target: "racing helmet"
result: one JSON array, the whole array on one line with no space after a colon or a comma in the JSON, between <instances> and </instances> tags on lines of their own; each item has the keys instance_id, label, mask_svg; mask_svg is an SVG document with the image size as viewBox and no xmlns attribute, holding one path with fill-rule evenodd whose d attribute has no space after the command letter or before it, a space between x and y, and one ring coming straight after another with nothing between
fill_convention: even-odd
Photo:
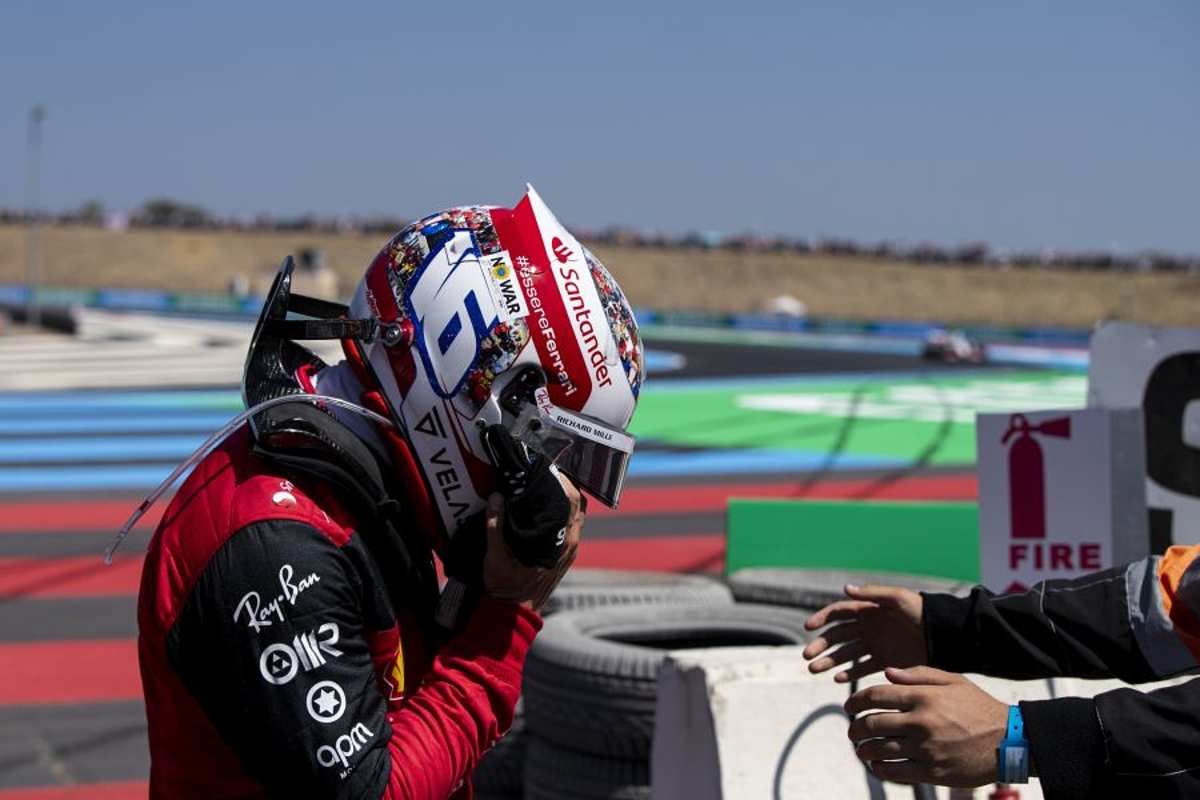
<instances>
[{"instance_id":1,"label":"racing helmet","mask_svg":"<svg viewBox=\"0 0 1200 800\"><path fill-rule=\"evenodd\" d=\"M389 240L371 262L349 305L349 318L371 318L392 335L348 341L406 439L444 532L450 538L464 520L483 508L498 485L498 475L482 431L501 424L532 458L546 458L584 491L613 508L618 504L634 441L626 429L635 408L644 376L643 350L631 306L606 268L559 222L531 186L516 207L471 206L450 208L409 224Z\"/></svg>"}]
</instances>

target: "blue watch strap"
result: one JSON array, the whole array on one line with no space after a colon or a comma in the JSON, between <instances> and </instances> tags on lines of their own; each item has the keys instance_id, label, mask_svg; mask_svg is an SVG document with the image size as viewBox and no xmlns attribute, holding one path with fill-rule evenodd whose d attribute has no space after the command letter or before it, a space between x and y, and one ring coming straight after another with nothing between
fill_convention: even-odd
<instances>
[{"instance_id":1,"label":"blue watch strap","mask_svg":"<svg viewBox=\"0 0 1200 800\"><path fill-rule=\"evenodd\" d=\"M1018 705L1011 705L1009 709L1006 736L1001 742L997 752L998 770L998 780L1002 783L1027 783L1029 776L1029 744L1025 737L1023 717Z\"/></svg>"},{"instance_id":2,"label":"blue watch strap","mask_svg":"<svg viewBox=\"0 0 1200 800\"><path fill-rule=\"evenodd\" d=\"M1006 739L1013 740L1025 740L1023 717L1019 705L1010 705L1008 714L1007 731Z\"/></svg>"}]
</instances>

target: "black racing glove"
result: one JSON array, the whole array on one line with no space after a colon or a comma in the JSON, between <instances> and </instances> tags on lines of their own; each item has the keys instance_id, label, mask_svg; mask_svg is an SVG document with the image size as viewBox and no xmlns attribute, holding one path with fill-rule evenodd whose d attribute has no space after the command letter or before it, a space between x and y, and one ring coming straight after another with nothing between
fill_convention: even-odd
<instances>
[{"instance_id":1,"label":"black racing glove","mask_svg":"<svg viewBox=\"0 0 1200 800\"><path fill-rule=\"evenodd\" d=\"M565 547L566 527L570 512L570 503L548 460L541 458L530 459L522 447L502 425L492 425L483 431L482 440L496 467L500 481L499 491L505 498L503 537L516 558L526 566L552 568L556 566ZM463 629L482 592L482 567L487 545L485 509L464 520L450 540L444 555L444 568L448 581L437 606L436 619L444 628L453 633Z\"/></svg>"},{"instance_id":2,"label":"black racing glove","mask_svg":"<svg viewBox=\"0 0 1200 800\"><path fill-rule=\"evenodd\" d=\"M505 427L497 424L484 428L481 439L501 477L499 490L505 497L504 539L518 560L528 566L551 568L557 564L565 546L567 525L571 510L570 503L558 478L547 459L540 457L530 459L524 446L515 440Z\"/></svg>"}]
</instances>

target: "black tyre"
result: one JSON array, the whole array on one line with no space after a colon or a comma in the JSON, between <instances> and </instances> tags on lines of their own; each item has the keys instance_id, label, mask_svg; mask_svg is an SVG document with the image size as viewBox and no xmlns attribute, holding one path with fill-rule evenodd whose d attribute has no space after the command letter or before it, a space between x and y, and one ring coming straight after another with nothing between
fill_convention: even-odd
<instances>
[{"instance_id":1,"label":"black tyre","mask_svg":"<svg viewBox=\"0 0 1200 800\"><path fill-rule=\"evenodd\" d=\"M676 603L706 606L734 604L733 594L723 582L713 577L649 571L593 569L572 569L555 590L542 611L544 617L560 611L599 607ZM472 777L476 790L490 794L520 796L523 784L524 763L530 735L524 720L522 700L515 710L514 722L510 730L481 760Z\"/></svg>"},{"instance_id":2,"label":"black tyre","mask_svg":"<svg viewBox=\"0 0 1200 800\"><path fill-rule=\"evenodd\" d=\"M964 595L970 592L972 584L945 578L870 571L843 570L816 568L744 568L733 573L726 579L736 601L792 607L814 610L844 598L843 586L848 583L863 586L870 584L883 584L903 587L922 592Z\"/></svg>"},{"instance_id":3,"label":"black tyre","mask_svg":"<svg viewBox=\"0 0 1200 800\"><path fill-rule=\"evenodd\" d=\"M812 637L802 628L806 613L788 608L749 604L711 606L668 605L564 611L548 619L529 652L524 673L523 690L527 723L534 736L577 751L626 759L648 759L653 731L658 675L667 651L693 648L803 644Z\"/></svg>"},{"instance_id":4,"label":"black tyre","mask_svg":"<svg viewBox=\"0 0 1200 800\"><path fill-rule=\"evenodd\" d=\"M685 603L697 605L729 605L735 601L728 587L717 578L701 575L646 571L593 569L574 569L569 571L550 597L542 612L545 617L561 611L582 608L671 603Z\"/></svg>"},{"instance_id":5,"label":"black tyre","mask_svg":"<svg viewBox=\"0 0 1200 800\"><path fill-rule=\"evenodd\" d=\"M650 770L648 759L633 760L608 758L561 748L535 736L530 743L526 765L524 800L648 800L651 796Z\"/></svg>"}]
</instances>

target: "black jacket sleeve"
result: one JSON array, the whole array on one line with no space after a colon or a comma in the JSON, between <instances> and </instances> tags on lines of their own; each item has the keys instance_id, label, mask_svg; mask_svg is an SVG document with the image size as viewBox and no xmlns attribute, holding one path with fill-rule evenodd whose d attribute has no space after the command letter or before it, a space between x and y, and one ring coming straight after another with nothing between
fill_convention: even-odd
<instances>
[{"instance_id":1,"label":"black jacket sleeve","mask_svg":"<svg viewBox=\"0 0 1200 800\"><path fill-rule=\"evenodd\" d=\"M1200 798L1200 679L1147 692L1126 688L1101 693L1092 698L1069 697L1020 703L1034 763L1046 800L1083 800L1096 797L1126 800Z\"/></svg>"},{"instance_id":2,"label":"black jacket sleeve","mask_svg":"<svg viewBox=\"0 0 1200 800\"><path fill-rule=\"evenodd\" d=\"M368 561L353 546L337 547L315 528L293 521L271 521L254 524L234 534L206 568L167 641L170 662L228 744L273 797L373 798L382 795L390 766L387 744L391 736L385 698L378 688L367 633L393 625L389 606L378 603Z\"/></svg>"},{"instance_id":3,"label":"black jacket sleeve","mask_svg":"<svg viewBox=\"0 0 1200 800\"><path fill-rule=\"evenodd\" d=\"M924 594L923 617L930 663L940 668L960 672L973 672L1013 679L1056 677L1108 678L1115 677L1130 682L1147 682L1163 676L1155 674L1142 656L1129 622L1125 570L1117 567L1074 580L1046 581L1021 594L996 595L978 586L965 598L934 594Z\"/></svg>"},{"instance_id":4,"label":"black jacket sleeve","mask_svg":"<svg viewBox=\"0 0 1200 800\"><path fill-rule=\"evenodd\" d=\"M1117 678L1134 684L1163 678L1145 658L1130 620L1128 569L1118 567L1074 580L1044 582L1025 593L998 596L978 587L967 598L924 594L923 616L930 664L938 668L1015 679L1052 677ZM1125 688L1099 694L1092 698L1069 697L1020 702L1035 768L1047 800L1082 800L1086 798L1200 798L1200 684L1199 680L1146 692Z\"/></svg>"}]
</instances>

